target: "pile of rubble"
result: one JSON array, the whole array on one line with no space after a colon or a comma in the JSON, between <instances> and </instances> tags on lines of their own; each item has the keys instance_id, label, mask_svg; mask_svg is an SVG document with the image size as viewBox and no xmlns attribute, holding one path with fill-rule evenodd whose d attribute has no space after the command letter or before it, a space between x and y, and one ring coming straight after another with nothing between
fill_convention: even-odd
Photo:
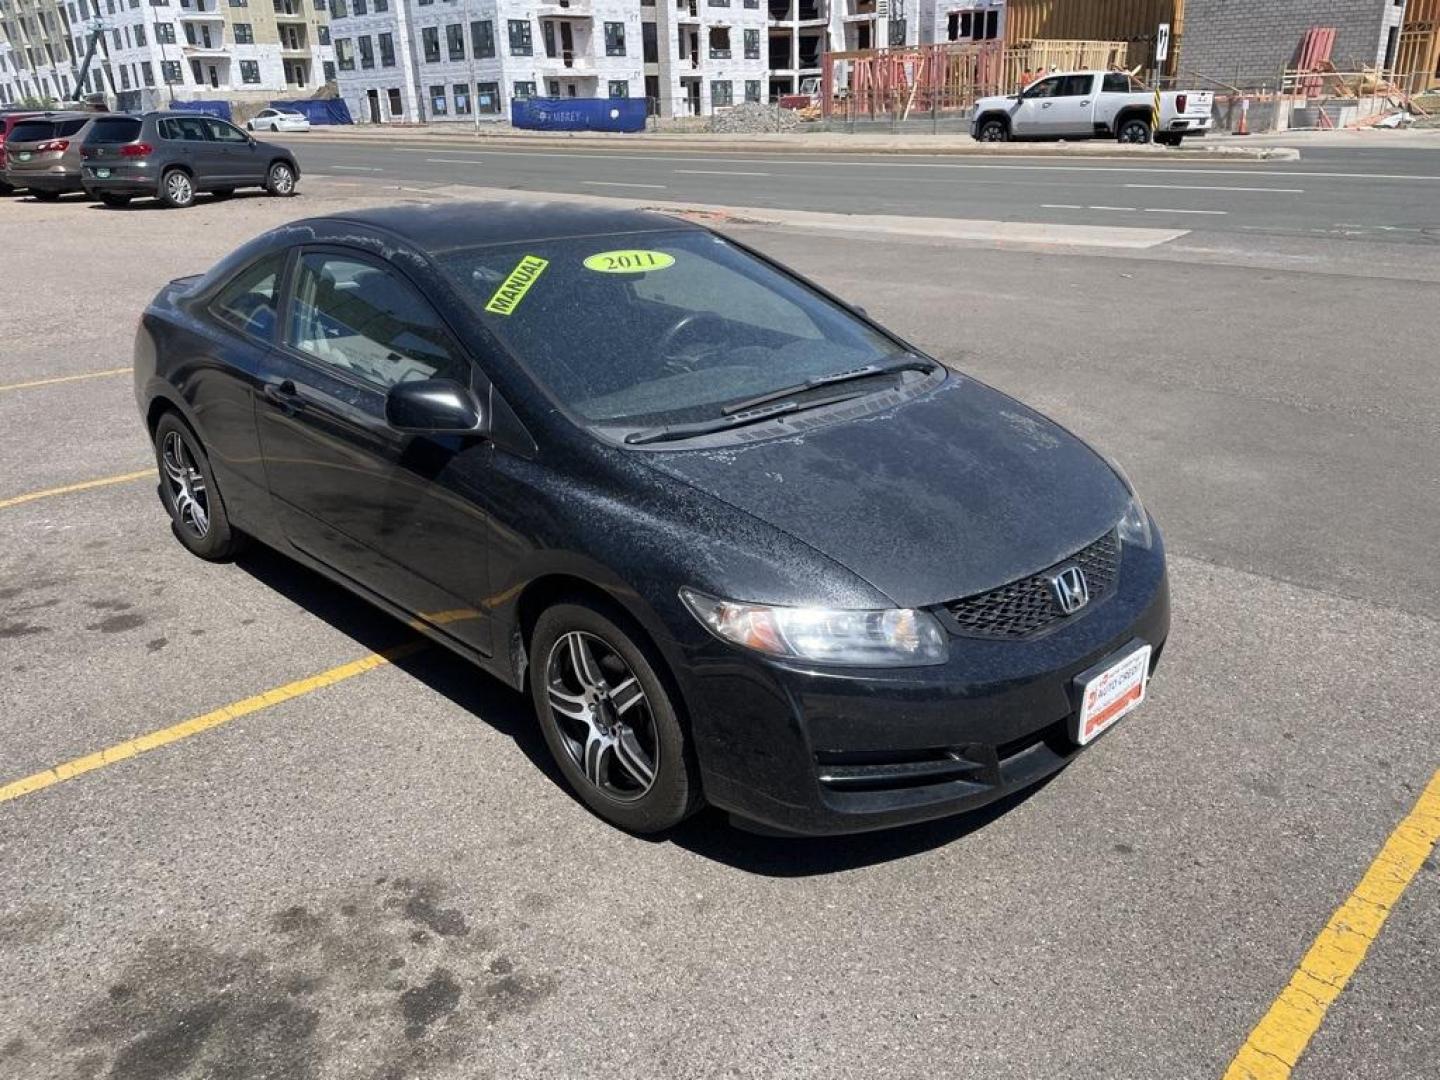
<instances>
[{"instance_id":1,"label":"pile of rubble","mask_svg":"<svg viewBox=\"0 0 1440 1080\"><path fill-rule=\"evenodd\" d=\"M747 102L727 109L718 110L710 116L708 130L713 133L728 134L746 134L795 130L802 122L795 111L773 105Z\"/></svg>"}]
</instances>

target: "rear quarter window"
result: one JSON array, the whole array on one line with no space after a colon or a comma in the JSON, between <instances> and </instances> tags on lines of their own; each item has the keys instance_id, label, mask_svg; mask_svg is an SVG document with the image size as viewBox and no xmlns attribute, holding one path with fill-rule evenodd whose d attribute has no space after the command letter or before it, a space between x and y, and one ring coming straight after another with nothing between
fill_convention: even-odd
<instances>
[{"instance_id":1,"label":"rear quarter window","mask_svg":"<svg viewBox=\"0 0 1440 1080\"><path fill-rule=\"evenodd\" d=\"M139 138L142 123L139 119L123 117L97 119L85 141L89 143L127 143Z\"/></svg>"}]
</instances>

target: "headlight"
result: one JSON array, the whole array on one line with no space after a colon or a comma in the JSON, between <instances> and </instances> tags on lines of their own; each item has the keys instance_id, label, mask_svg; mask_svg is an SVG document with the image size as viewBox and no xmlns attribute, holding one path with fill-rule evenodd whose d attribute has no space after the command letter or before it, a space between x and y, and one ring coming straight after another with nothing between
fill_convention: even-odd
<instances>
[{"instance_id":1,"label":"headlight","mask_svg":"<svg viewBox=\"0 0 1440 1080\"><path fill-rule=\"evenodd\" d=\"M1147 549L1152 546L1152 532L1148 515L1139 497L1133 494L1118 524L1119 539L1124 543Z\"/></svg>"},{"instance_id":2,"label":"headlight","mask_svg":"<svg viewBox=\"0 0 1440 1080\"><path fill-rule=\"evenodd\" d=\"M1117 526L1119 538L1124 543L1147 549L1151 548L1153 540L1149 517L1132 483L1122 467L1114 459L1108 459L1110 465L1130 493L1130 500Z\"/></svg>"},{"instance_id":3,"label":"headlight","mask_svg":"<svg viewBox=\"0 0 1440 1080\"><path fill-rule=\"evenodd\" d=\"M688 609L713 633L724 640L773 656L829 664L880 667L924 666L944 663L948 653L945 633L932 615L912 609L858 610L761 606L716 599L684 588L680 594Z\"/></svg>"}]
</instances>

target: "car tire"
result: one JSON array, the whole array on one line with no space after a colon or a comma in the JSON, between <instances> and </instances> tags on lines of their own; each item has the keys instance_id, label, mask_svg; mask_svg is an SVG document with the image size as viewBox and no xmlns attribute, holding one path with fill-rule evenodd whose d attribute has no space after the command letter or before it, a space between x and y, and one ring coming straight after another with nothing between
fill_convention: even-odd
<instances>
[{"instance_id":1,"label":"car tire","mask_svg":"<svg viewBox=\"0 0 1440 1080\"><path fill-rule=\"evenodd\" d=\"M294 168L288 162L279 161L272 163L266 175L265 190L274 197L292 197L295 193L296 181Z\"/></svg>"},{"instance_id":2,"label":"car tire","mask_svg":"<svg viewBox=\"0 0 1440 1080\"><path fill-rule=\"evenodd\" d=\"M979 126L976 137L979 142L1004 142L1010 140L1010 126L1000 119L988 119Z\"/></svg>"},{"instance_id":3,"label":"car tire","mask_svg":"<svg viewBox=\"0 0 1440 1080\"><path fill-rule=\"evenodd\" d=\"M173 535L193 554L210 561L226 561L242 550L246 537L231 527L208 458L195 434L175 412L166 412L157 423L154 439L162 502L170 516Z\"/></svg>"},{"instance_id":4,"label":"car tire","mask_svg":"<svg viewBox=\"0 0 1440 1080\"><path fill-rule=\"evenodd\" d=\"M119 194L101 193L99 197L100 202L108 207L117 208L128 206L131 202L132 196Z\"/></svg>"},{"instance_id":5,"label":"car tire","mask_svg":"<svg viewBox=\"0 0 1440 1080\"><path fill-rule=\"evenodd\" d=\"M609 822L632 833L649 834L673 828L700 807L703 801L692 747L670 691L660 674L663 664L601 604L578 597L547 608L536 623L530 642L532 700L547 745L570 787L589 808Z\"/></svg>"},{"instance_id":6,"label":"car tire","mask_svg":"<svg viewBox=\"0 0 1440 1080\"><path fill-rule=\"evenodd\" d=\"M31 189L29 193L36 201L51 202L58 201L63 193L56 191Z\"/></svg>"},{"instance_id":7,"label":"car tire","mask_svg":"<svg viewBox=\"0 0 1440 1080\"><path fill-rule=\"evenodd\" d=\"M1120 143L1131 144L1148 144L1152 142L1152 128L1149 120L1141 117L1131 117L1122 121L1117 130L1117 139Z\"/></svg>"},{"instance_id":8,"label":"car tire","mask_svg":"<svg viewBox=\"0 0 1440 1080\"><path fill-rule=\"evenodd\" d=\"M195 184L190 174L181 169L174 168L169 170L162 176L159 188L159 200L168 207L180 209L187 208L195 202Z\"/></svg>"}]
</instances>

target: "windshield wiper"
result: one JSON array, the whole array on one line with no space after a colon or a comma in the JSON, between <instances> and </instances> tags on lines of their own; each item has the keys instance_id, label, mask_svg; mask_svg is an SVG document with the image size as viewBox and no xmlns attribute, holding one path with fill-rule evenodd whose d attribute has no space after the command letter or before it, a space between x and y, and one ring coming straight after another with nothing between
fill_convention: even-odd
<instances>
[{"instance_id":1,"label":"windshield wiper","mask_svg":"<svg viewBox=\"0 0 1440 1080\"><path fill-rule=\"evenodd\" d=\"M917 357L884 365L873 365L809 379L804 382L772 391L728 406L722 410L721 416L730 416L747 411L761 405L783 400L809 391L824 386L912 371L930 373L937 366L935 362Z\"/></svg>"},{"instance_id":2,"label":"windshield wiper","mask_svg":"<svg viewBox=\"0 0 1440 1080\"><path fill-rule=\"evenodd\" d=\"M662 426L633 432L624 437L624 442L631 445L677 440L725 431L772 419L776 417L852 400L866 395L866 391L848 391L804 402L790 401L773 404L767 407L700 421Z\"/></svg>"}]
</instances>

